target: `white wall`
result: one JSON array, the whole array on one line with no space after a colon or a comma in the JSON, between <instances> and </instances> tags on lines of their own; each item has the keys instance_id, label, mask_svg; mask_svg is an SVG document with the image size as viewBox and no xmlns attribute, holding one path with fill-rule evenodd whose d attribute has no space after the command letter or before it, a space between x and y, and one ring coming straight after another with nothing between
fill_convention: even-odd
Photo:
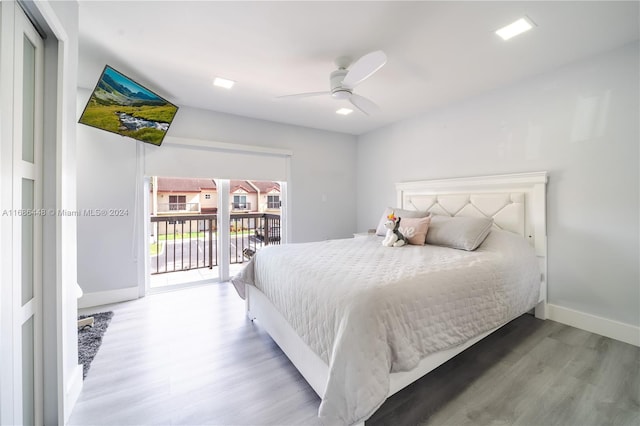
<instances>
[{"instance_id":1,"label":"white wall","mask_svg":"<svg viewBox=\"0 0 640 426\"><path fill-rule=\"evenodd\" d=\"M287 149L293 151L290 174L292 235L291 241L300 242L345 237L349 237L356 226L356 203L353 191L356 184L356 137L348 135L280 124L181 106L167 135L175 137ZM120 208L129 210L129 216L117 217L78 217L78 281L86 293L102 292L138 286L136 248L132 240L134 225L133 215L142 215L141 211L135 211L136 160L136 144L133 140L78 124L77 128L78 170L78 209ZM78 118L90 94L89 90L80 89L78 99ZM243 178L242 164L238 164L238 179ZM216 177L213 169L210 177Z\"/></svg>"},{"instance_id":2,"label":"white wall","mask_svg":"<svg viewBox=\"0 0 640 426\"><path fill-rule=\"evenodd\" d=\"M548 271L550 303L634 326L640 325L639 228L639 89L638 42L625 47L557 70L523 82L374 131L359 138L357 168L358 230L375 227L384 207L395 204L394 182L545 170L551 172L548 187Z\"/></svg>"},{"instance_id":3,"label":"white wall","mask_svg":"<svg viewBox=\"0 0 640 426\"><path fill-rule=\"evenodd\" d=\"M134 231L134 212L136 189L136 141L77 124L77 151L78 155L77 170L78 181L77 185L78 209L123 209L128 210L128 215L120 216L78 216L78 282L85 293L137 286L136 276L137 272L132 235ZM87 96L78 99L80 114L86 102Z\"/></svg>"},{"instance_id":4,"label":"white wall","mask_svg":"<svg viewBox=\"0 0 640 426\"><path fill-rule=\"evenodd\" d=\"M191 108L181 108L170 130L172 135L198 139L211 139L222 142L237 143L287 149L293 151L290 174L292 235L293 242L302 242L351 236L355 226L356 201L354 191L356 180L356 172L354 168L356 161L356 137L349 135L281 124ZM242 178L240 169L238 178Z\"/></svg>"}]
</instances>

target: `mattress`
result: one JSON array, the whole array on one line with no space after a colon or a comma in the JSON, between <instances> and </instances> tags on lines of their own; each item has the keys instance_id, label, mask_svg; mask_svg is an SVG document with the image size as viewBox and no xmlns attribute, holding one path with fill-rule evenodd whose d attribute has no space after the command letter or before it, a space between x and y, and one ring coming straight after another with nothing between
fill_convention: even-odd
<instances>
[{"instance_id":1,"label":"mattress","mask_svg":"<svg viewBox=\"0 0 640 426\"><path fill-rule=\"evenodd\" d=\"M383 403L389 392L389 373L412 370L426 355L459 345L474 337L509 321L534 307L538 300L540 275L535 252L521 236L504 231L493 230L477 250L471 252L435 246L382 247L380 237L371 237L266 247L258 252L232 282L243 298L245 285L253 285L261 290L302 339L329 367L329 376L318 415L325 424L352 424L364 421Z\"/></svg>"}]
</instances>

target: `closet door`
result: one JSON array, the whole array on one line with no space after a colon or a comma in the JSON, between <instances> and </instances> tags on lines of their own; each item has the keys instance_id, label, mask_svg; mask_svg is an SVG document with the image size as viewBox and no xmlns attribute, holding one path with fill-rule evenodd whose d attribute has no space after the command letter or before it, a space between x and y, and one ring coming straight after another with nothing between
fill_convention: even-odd
<instances>
[{"instance_id":1,"label":"closet door","mask_svg":"<svg viewBox=\"0 0 640 426\"><path fill-rule=\"evenodd\" d=\"M42 424L43 398L42 393L42 304L41 300L42 286L42 223L44 214L42 210L43 100L43 41L21 9L15 6L14 78L13 181L13 246L14 360L14 418L17 424L30 425Z\"/></svg>"}]
</instances>

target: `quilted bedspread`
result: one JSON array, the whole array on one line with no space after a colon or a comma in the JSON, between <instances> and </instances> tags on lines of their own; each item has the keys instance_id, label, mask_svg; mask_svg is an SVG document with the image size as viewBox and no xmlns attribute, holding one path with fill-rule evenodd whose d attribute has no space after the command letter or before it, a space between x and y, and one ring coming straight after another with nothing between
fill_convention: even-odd
<instances>
[{"instance_id":1,"label":"quilted bedspread","mask_svg":"<svg viewBox=\"0 0 640 426\"><path fill-rule=\"evenodd\" d=\"M428 354L456 346L482 333L505 323L534 307L538 299L540 274L535 252L521 236L494 229L477 251L471 252L433 246L382 247L380 237L371 237L266 247L258 252L242 271L232 281L243 298L245 285L254 285L264 293L306 343L329 367L329 377L319 410L319 416L324 424L352 424L364 421L385 401L389 391L389 376L391 372L411 370Z\"/></svg>"}]
</instances>

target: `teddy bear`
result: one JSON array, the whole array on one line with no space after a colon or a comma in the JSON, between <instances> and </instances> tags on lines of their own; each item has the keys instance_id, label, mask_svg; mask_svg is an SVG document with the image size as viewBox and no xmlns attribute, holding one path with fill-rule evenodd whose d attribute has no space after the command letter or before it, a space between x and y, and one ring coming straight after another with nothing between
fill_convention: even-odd
<instances>
[{"instance_id":1,"label":"teddy bear","mask_svg":"<svg viewBox=\"0 0 640 426\"><path fill-rule=\"evenodd\" d=\"M405 236L399 231L399 227L401 219L400 217L396 217L393 211L387 216L387 220L384 225L387 230L386 235L382 242L382 246L393 247L400 247L406 245L408 242Z\"/></svg>"}]
</instances>

